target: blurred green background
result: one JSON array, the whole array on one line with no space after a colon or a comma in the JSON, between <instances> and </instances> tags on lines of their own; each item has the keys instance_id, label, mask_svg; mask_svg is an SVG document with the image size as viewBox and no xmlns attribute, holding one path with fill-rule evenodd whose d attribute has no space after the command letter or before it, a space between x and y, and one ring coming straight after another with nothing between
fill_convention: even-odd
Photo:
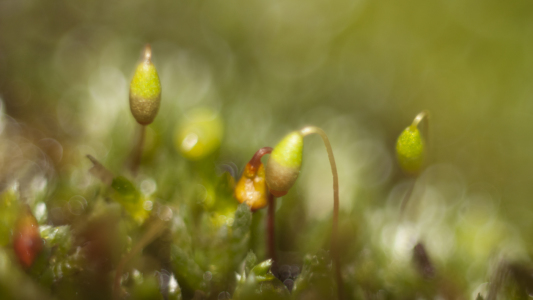
<instances>
[{"instance_id":1,"label":"blurred green background","mask_svg":"<svg viewBox=\"0 0 533 300\"><path fill-rule=\"evenodd\" d=\"M128 85L144 44L150 43L163 88L160 113L148 133L148 155L153 163L164 163L164 153L177 152L174 139L175 131L198 107L206 107L222 121L224 134L212 170L229 165L236 175L259 147L272 146L286 133L308 124L322 127L330 136L339 167L341 206L344 225L356 227L373 241L401 254L403 234L426 238L429 251L443 261L458 260L478 265L474 276L465 275L473 292L483 280L487 259L502 254L527 261L533 251L532 230L533 130L533 1L436 0L376 1L359 0L311 1L278 0L148 1L72 1L0 0L0 95L3 110L2 125L14 118L17 134L3 139L47 144L40 149L55 157L54 165L59 174L72 174L90 167L84 154L92 154L116 173L120 172L136 131L128 106ZM410 223L398 227L395 222L403 195L413 179L401 173L395 159L394 146L398 135L422 109L430 110L430 164L417 183L410 207ZM293 197L301 199L297 208L311 220L326 222L331 213L331 177L325 149L318 138L309 138L305 147L304 166ZM13 173L9 146L4 146L0 168L4 184ZM299 247L291 244L293 234L280 231L280 250L293 251ZM295 232L298 213L288 213L277 223ZM166 168L183 168L181 163Z\"/></svg>"}]
</instances>

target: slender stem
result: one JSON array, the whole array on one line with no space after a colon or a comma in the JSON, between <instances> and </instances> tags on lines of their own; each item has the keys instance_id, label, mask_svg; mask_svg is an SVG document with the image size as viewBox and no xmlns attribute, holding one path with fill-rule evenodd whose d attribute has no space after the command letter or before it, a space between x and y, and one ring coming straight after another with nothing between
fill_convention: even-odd
<instances>
[{"instance_id":1,"label":"slender stem","mask_svg":"<svg viewBox=\"0 0 533 300\"><path fill-rule=\"evenodd\" d=\"M150 227L137 243L133 247L129 253L123 257L117 266L115 274L114 283L114 290L113 288L114 299L120 299L120 290L121 278L125 265L137 254L150 243L162 233L165 228L165 221L158 218Z\"/></svg>"},{"instance_id":2,"label":"slender stem","mask_svg":"<svg viewBox=\"0 0 533 300\"><path fill-rule=\"evenodd\" d=\"M136 175L141 161L144 144L145 135L146 127L145 125L140 125L138 133L138 137L137 142L134 148L132 153L131 168L133 175Z\"/></svg>"},{"instance_id":3,"label":"slender stem","mask_svg":"<svg viewBox=\"0 0 533 300\"><path fill-rule=\"evenodd\" d=\"M405 195L404 196L400 205L400 219L403 217L405 210L410 199L416 183L416 180L414 180L410 185Z\"/></svg>"},{"instance_id":4,"label":"slender stem","mask_svg":"<svg viewBox=\"0 0 533 300\"><path fill-rule=\"evenodd\" d=\"M487 297L486 299L489 300L494 300L498 298L499 297L497 297L500 291L505 280L505 278L508 274L508 267L506 261L501 261L503 262L500 262L494 273L491 277L490 281L490 285Z\"/></svg>"},{"instance_id":5,"label":"slender stem","mask_svg":"<svg viewBox=\"0 0 533 300\"><path fill-rule=\"evenodd\" d=\"M275 220L276 200L274 196L267 190L269 202L267 214L267 243L268 255L273 261L277 261L276 255L275 244Z\"/></svg>"},{"instance_id":6,"label":"slender stem","mask_svg":"<svg viewBox=\"0 0 533 300\"><path fill-rule=\"evenodd\" d=\"M338 251L338 229L339 207L339 198L338 175L332 148L326 133L320 128L313 126L308 126L300 130L301 134L305 136L315 133L321 136L327 151L333 178L333 199L334 203L333 208L333 219L331 239L331 252L333 260L338 291L338 298L343 300L343 292Z\"/></svg>"}]
</instances>

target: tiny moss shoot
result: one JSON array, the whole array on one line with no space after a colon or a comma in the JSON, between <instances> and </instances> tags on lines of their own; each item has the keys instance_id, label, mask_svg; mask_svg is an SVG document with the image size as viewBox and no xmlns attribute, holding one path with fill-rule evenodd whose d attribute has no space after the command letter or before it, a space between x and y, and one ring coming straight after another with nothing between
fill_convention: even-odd
<instances>
[{"instance_id":1,"label":"tiny moss shoot","mask_svg":"<svg viewBox=\"0 0 533 300\"><path fill-rule=\"evenodd\" d=\"M130 261L133 258L145 248L149 244L156 238L161 234L166 227L166 221L159 218L156 218L154 222L150 226L140 239L132 248L130 252L122 258L117 266L115 273L114 281L114 285L113 289L114 299L122 299L121 284L121 279L123 271L125 267Z\"/></svg>"}]
</instances>

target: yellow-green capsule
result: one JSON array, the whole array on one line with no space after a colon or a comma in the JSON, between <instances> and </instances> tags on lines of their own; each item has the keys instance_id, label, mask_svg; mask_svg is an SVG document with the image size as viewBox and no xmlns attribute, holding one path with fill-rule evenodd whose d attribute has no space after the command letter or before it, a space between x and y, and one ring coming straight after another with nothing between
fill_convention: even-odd
<instances>
[{"instance_id":1,"label":"yellow-green capsule","mask_svg":"<svg viewBox=\"0 0 533 300\"><path fill-rule=\"evenodd\" d=\"M396 145L396 152L399 165L406 173L413 174L419 173L424 165L426 154L426 148L425 143L418 128L414 125L411 125L402 132L398 138Z\"/></svg>"},{"instance_id":2,"label":"yellow-green capsule","mask_svg":"<svg viewBox=\"0 0 533 300\"><path fill-rule=\"evenodd\" d=\"M182 155L191 160L201 160L216 151L219 147L223 138L224 130L223 123L218 113L212 109L207 107L198 107L188 112L176 129L174 137L174 143L176 148L180 151Z\"/></svg>"},{"instance_id":3,"label":"yellow-green capsule","mask_svg":"<svg viewBox=\"0 0 533 300\"><path fill-rule=\"evenodd\" d=\"M148 44L144 50L144 59L137 67L130 85L130 90L129 99L131 112L139 124L146 125L152 123L159 109L161 96L161 85L157 71L151 60L151 48Z\"/></svg>"},{"instance_id":4,"label":"yellow-green capsule","mask_svg":"<svg viewBox=\"0 0 533 300\"><path fill-rule=\"evenodd\" d=\"M303 147L303 137L302 133L298 131L294 131L285 136L274 148L268 160L266 167L266 181L270 191L273 195L278 197L285 195L295 182L299 174L301 167Z\"/></svg>"}]
</instances>

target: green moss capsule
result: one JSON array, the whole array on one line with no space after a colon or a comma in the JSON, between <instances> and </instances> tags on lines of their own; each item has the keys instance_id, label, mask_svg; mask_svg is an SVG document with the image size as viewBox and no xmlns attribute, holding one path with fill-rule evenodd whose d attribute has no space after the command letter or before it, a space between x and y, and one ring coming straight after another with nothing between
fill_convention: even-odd
<instances>
[{"instance_id":1,"label":"green moss capsule","mask_svg":"<svg viewBox=\"0 0 533 300\"><path fill-rule=\"evenodd\" d=\"M303 134L298 131L294 131L285 136L274 148L268 160L266 168L266 182L272 194L277 197L285 195L295 182L299 174L301 168L303 147Z\"/></svg>"},{"instance_id":2,"label":"green moss capsule","mask_svg":"<svg viewBox=\"0 0 533 300\"><path fill-rule=\"evenodd\" d=\"M174 136L174 143L177 150L185 157L191 160L200 160L210 155L218 149L222 140L224 131L223 123L218 113L212 109L207 107L199 107L189 112L176 129Z\"/></svg>"},{"instance_id":3,"label":"green moss capsule","mask_svg":"<svg viewBox=\"0 0 533 300\"><path fill-rule=\"evenodd\" d=\"M399 165L406 173L412 174L416 174L420 172L425 163L426 151L425 141L424 141L419 130L416 125L411 125L402 132L398 138L396 145L396 152Z\"/></svg>"},{"instance_id":4,"label":"green moss capsule","mask_svg":"<svg viewBox=\"0 0 533 300\"><path fill-rule=\"evenodd\" d=\"M144 59L137 67L130 85L130 90L129 99L131 112L139 124L146 125L152 123L159 109L161 96L161 85L157 71L151 60L151 47L147 45L144 51Z\"/></svg>"}]
</instances>

